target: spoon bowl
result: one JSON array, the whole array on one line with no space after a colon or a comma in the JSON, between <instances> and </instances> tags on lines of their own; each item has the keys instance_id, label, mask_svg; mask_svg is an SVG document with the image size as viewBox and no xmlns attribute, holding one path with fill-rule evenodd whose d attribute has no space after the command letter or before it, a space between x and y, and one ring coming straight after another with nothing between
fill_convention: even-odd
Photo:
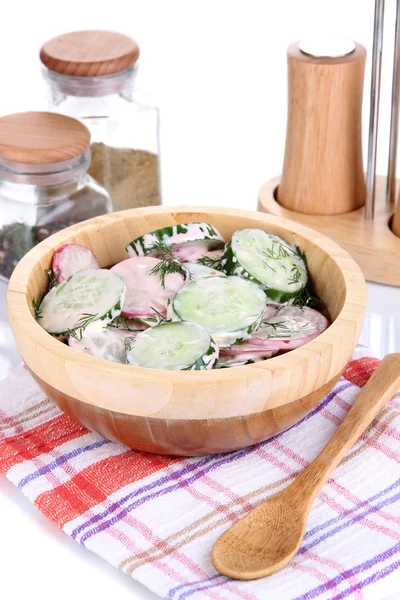
<instances>
[{"instance_id":1,"label":"spoon bowl","mask_svg":"<svg viewBox=\"0 0 400 600\"><path fill-rule=\"evenodd\" d=\"M305 531L308 517L314 498L330 474L351 447L383 407L400 387L400 354L396 353L385 357L364 388L342 423L326 446L313 462L286 488L263 502L221 535L214 545L211 556L214 567L222 574L232 578L246 580L260 578L274 573L287 565L299 550Z\"/></svg>"}]
</instances>

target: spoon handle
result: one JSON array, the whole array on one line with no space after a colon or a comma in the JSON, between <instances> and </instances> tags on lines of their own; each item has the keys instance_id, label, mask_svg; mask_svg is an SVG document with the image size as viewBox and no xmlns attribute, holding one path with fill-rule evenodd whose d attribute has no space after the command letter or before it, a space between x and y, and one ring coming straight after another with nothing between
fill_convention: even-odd
<instances>
[{"instance_id":1,"label":"spoon handle","mask_svg":"<svg viewBox=\"0 0 400 600\"><path fill-rule=\"evenodd\" d=\"M379 412L400 388L400 353L394 353L386 356L375 371L359 395L338 429L325 447L317 457L287 489L292 494L296 494L296 501L311 503L330 474L334 470L346 453L352 446Z\"/></svg>"}]
</instances>

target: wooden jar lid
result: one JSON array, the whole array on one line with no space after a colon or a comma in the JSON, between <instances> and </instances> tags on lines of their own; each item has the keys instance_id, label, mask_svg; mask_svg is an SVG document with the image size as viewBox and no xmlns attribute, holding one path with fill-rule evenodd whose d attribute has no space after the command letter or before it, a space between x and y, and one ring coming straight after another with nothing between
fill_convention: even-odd
<instances>
[{"instance_id":1,"label":"wooden jar lid","mask_svg":"<svg viewBox=\"0 0 400 600\"><path fill-rule=\"evenodd\" d=\"M133 39L123 34L111 31L93 31L79 31L67 33L56 37L46 42L40 50L40 59L47 68L60 74L72 76L87 77L93 77L114 74L126 70L136 62L139 56L139 47Z\"/></svg>"},{"instance_id":2,"label":"wooden jar lid","mask_svg":"<svg viewBox=\"0 0 400 600\"><path fill-rule=\"evenodd\" d=\"M86 150L90 143L90 134L88 129L80 122L72 118L59 114L43 112L26 112L8 115L0 118L0 158L17 163L38 164L54 163L72 159Z\"/></svg>"}]
</instances>

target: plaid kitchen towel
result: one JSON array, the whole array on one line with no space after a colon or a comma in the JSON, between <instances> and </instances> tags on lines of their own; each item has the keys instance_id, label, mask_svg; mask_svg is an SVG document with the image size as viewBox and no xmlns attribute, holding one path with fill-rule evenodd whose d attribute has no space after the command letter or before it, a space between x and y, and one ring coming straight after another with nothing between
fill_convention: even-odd
<instances>
[{"instance_id":1,"label":"plaid kitchen towel","mask_svg":"<svg viewBox=\"0 0 400 600\"><path fill-rule=\"evenodd\" d=\"M171 458L135 452L91 432L64 414L46 398L23 367L18 367L0 386L0 471L46 515L68 535L168 600L201 599L257 600L366 599L381 600L400 590L400 397L395 397L351 450L318 495L311 512L306 534L300 552L284 570L266 579L248 582L233 581L215 572L210 560L212 544L222 532L261 501L286 486L316 455L332 435L378 363L364 347L359 346L340 381L316 409L291 429L262 444L233 453L193 458Z\"/></svg>"}]
</instances>

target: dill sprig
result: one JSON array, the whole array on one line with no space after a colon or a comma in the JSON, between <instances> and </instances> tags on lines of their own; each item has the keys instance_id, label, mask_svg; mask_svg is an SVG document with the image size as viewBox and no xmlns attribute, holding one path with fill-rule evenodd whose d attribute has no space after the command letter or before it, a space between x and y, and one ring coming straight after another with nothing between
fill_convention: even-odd
<instances>
[{"instance_id":1,"label":"dill sprig","mask_svg":"<svg viewBox=\"0 0 400 600\"><path fill-rule=\"evenodd\" d=\"M321 304L321 300L311 294L307 288L304 288L301 293L292 300L291 305L296 306L302 309L305 307L315 308Z\"/></svg>"},{"instance_id":2,"label":"dill sprig","mask_svg":"<svg viewBox=\"0 0 400 600\"><path fill-rule=\"evenodd\" d=\"M262 254L269 260L276 260L289 257L294 253L291 249L286 247L282 244L277 242L273 242L272 247L262 250ZM277 246L277 250L274 248Z\"/></svg>"},{"instance_id":3,"label":"dill sprig","mask_svg":"<svg viewBox=\"0 0 400 600\"><path fill-rule=\"evenodd\" d=\"M154 266L150 273L150 274L159 276L163 288L165 289L165 277L170 274L176 273L181 274L184 279L190 278L190 273L172 253L172 248L162 241L157 241L152 245L151 250L152 253L156 253L161 262Z\"/></svg>"},{"instance_id":4,"label":"dill sprig","mask_svg":"<svg viewBox=\"0 0 400 600\"><path fill-rule=\"evenodd\" d=\"M296 245L296 247L295 245L297 255L302 259L306 266L308 265L307 257L305 253L300 247Z\"/></svg>"},{"instance_id":5,"label":"dill sprig","mask_svg":"<svg viewBox=\"0 0 400 600\"><path fill-rule=\"evenodd\" d=\"M125 349L127 351L131 351L136 341L136 338L132 337L126 337L124 341Z\"/></svg>"},{"instance_id":6,"label":"dill sprig","mask_svg":"<svg viewBox=\"0 0 400 600\"><path fill-rule=\"evenodd\" d=\"M34 296L32 299L32 304L35 314L36 320L42 318L42 310L41 305L43 298L44 294L42 292L37 300Z\"/></svg>"},{"instance_id":7,"label":"dill sprig","mask_svg":"<svg viewBox=\"0 0 400 600\"><path fill-rule=\"evenodd\" d=\"M153 307L149 307L156 313L157 316L155 318L156 325L158 325L162 323L167 323L172 321L172 319L168 319L161 314L158 310Z\"/></svg>"},{"instance_id":8,"label":"dill sprig","mask_svg":"<svg viewBox=\"0 0 400 600\"><path fill-rule=\"evenodd\" d=\"M112 322L107 325L107 327L112 328L123 329L129 331L133 331L135 330L131 328L126 319L120 315L119 316L114 318Z\"/></svg>"},{"instance_id":9,"label":"dill sprig","mask_svg":"<svg viewBox=\"0 0 400 600\"><path fill-rule=\"evenodd\" d=\"M88 313L84 313L81 317L77 324L74 328L68 330L65 332L78 341L82 341L83 333L86 328L95 320L99 313L94 314Z\"/></svg>"},{"instance_id":10,"label":"dill sprig","mask_svg":"<svg viewBox=\"0 0 400 600\"><path fill-rule=\"evenodd\" d=\"M288 280L288 285L290 285L295 284L299 282L301 278L301 273L299 269L296 265L293 265L290 271L290 277Z\"/></svg>"},{"instance_id":11,"label":"dill sprig","mask_svg":"<svg viewBox=\"0 0 400 600\"><path fill-rule=\"evenodd\" d=\"M284 321L278 322L272 322L264 321L263 323L262 321L262 326L267 325L271 327L275 330L281 329L283 330L287 330L289 329L285 323Z\"/></svg>"},{"instance_id":12,"label":"dill sprig","mask_svg":"<svg viewBox=\"0 0 400 600\"><path fill-rule=\"evenodd\" d=\"M45 269L45 273L47 274L49 281L49 285L48 287L49 291L56 285L59 283L58 280L61 274L60 268L55 274L51 268L49 269Z\"/></svg>"},{"instance_id":13,"label":"dill sprig","mask_svg":"<svg viewBox=\"0 0 400 600\"><path fill-rule=\"evenodd\" d=\"M221 270L221 265L220 258L216 258L214 259L211 257L207 256L203 256L203 257L197 260L197 263L215 270Z\"/></svg>"}]
</instances>

